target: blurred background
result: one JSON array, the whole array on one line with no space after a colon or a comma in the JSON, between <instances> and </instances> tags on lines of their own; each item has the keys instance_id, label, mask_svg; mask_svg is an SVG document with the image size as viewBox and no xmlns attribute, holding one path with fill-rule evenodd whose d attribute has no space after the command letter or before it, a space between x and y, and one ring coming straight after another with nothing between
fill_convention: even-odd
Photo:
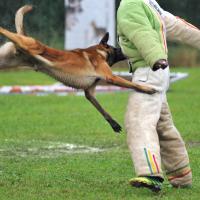
<instances>
[{"instance_id":1,"label":"blurred background","mask_svg":"<svg viewBox=\"0 0 200 200\"><path fill-rule=\"evenodd\" d=\"M116 22L115 14L121 0L106 0L102 1L96 0L59 0L55 1L45 0L19 0L15 1L11 0L2 0L0 3L0 22L2 26L10 30L15 31L14 23L15 13L18 8L25 4L31 4L35 6L34 10L26 16L24 24L28 34L53 47L62 49L75 46L68 44L73 40L68 32L68 37L67 36L66 30L72 31L71 25L80 19L82 19L81 24L83 27L83 21L88 20L88 25L85 27L95 28L99 24L101 33L103 33L103 26L101 22L102 19L110 23L109 26L116 28L112 23ZM200 17L199 13L200 7L199 1L195 0L158 0L158 1L162 8L182 18L200 28ZM192 48L173 43L174 44L169 43L169 59L171 66L184 67L200 66L200 57L198 51ZM92 38L92 36L87 36L91 33L91 29L84 30L85 35L83 39L78 39L84 41L89 40L88 37ZM103 7L101 7L101 3L105 2L105 7L109 8L109 13L105 13ZM91 19L92 15L96 20L98 17L94 16L95 12L99 18L99 22ZM71 35L75 37L75 33L79 32L75 28L74 31ZM111 40L116 39L116 35L111 34ZM4 43L4 38L0 36L0 43ZM112 32L112 28L108 28L109 32ZM108 20L112 17L113 22ZM88 14L83 15L84 11ZM88 9L87 10L83 8L84 6ZM110 6L110 2L114 2ZM69 19L72 24L69 24ZM101 13L97 14L99 10ZM108 14L107 18L104 17ZM68 42L67 38L70 38ZM100 7L96 4L98 3Z\"/></svg>"}]
</instances>

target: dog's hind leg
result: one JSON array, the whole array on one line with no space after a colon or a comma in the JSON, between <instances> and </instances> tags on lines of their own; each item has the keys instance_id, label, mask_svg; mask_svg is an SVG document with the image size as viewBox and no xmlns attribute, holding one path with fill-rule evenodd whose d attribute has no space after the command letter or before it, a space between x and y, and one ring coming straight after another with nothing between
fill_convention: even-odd
<instances>
[{"instance_id":1,"label":"dog's hind leg","mask_svg":"<svg viewBox=\"0 0 200 200\"><path fill-rule=\"evenodd\" d=\"M85 91L85 96L96 108L102 115L105 119L111 126L114 131L116 132L120 132L122 129L120 125L105 111L99 103L94 96L94 91L96 84L92 86L86 90Z\"/></svg>"}]
</instances>

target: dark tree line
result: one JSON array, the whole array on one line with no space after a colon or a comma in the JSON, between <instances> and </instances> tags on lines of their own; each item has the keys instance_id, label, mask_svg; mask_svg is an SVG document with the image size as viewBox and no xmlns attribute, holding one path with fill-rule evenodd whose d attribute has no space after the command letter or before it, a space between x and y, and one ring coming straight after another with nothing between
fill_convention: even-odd
<instances>
[{"instance_id":1,"label":"dark tree line","mask_svg":"<svg viewBox=\"0 0 200 200\"><path fill-rule=\"evenodd\" d=\"M199 0L157 0L161 7L167 11L168 11L177 16L179 16L184 19L198 27L200 27L200 17L199 13L200 9L200 5ZM118 7L121 0L116 0L116 6Z\"/></svg>"},{"instance_id":2,"label":"dark tree line","mask_svg":"<svg viewBox=\"0 0 200 200\"><path fill-rule=\"evenodd\" d=\"M64 26L65 22L64 21L65 15L64 0L0 0L0 25L10 30L15 31L14 22L14 18L16 10L23 5L27 4L31 4L35 6L34 10L25 17L25 25L27 33L43 41L43 42L56 47L63 47L64 35ZM200 5L199 0L157 0L163 8L168 11L183 18L192 23L198 27L200 27L200 15L199 13L200 9ZM120 2L120 0L116 0L116 10ZM0 43L4 39L0 36ZM91 3L95 1L91 0Z\"/></svg>"},{"instance_id":3,"label":"dark tree line","mask_svg":"<svg viewBox=\"0 0 200 200\"><path fill-rule=\"evenodd\" d=\"M163 0L159 0L161 6L168 11L174 14L175 15L179 16L198 27L200 27L200 14L199 16L200 5L199 0Z\"/></svg>"},{"instance_id":4,"label":"dark tree line","mask_svg":"<svg viewBox=\"0 0 200 200\"><path fill-rule=\"evenodd\" d=\"M64 33L64 1L62 0L7 0L0 0L0 26L4 27L10 30L15 31L14 21L15 15L16 10L22 6L26 4L30 4L34 6L33 10L25 16L24 21L24 25L27 33L30 35L40 39L45 43L55 45L59 47L63 47L64 36L63 31ZM0 36L0 42L4 39Z\"/></svg>"}]
</instances>

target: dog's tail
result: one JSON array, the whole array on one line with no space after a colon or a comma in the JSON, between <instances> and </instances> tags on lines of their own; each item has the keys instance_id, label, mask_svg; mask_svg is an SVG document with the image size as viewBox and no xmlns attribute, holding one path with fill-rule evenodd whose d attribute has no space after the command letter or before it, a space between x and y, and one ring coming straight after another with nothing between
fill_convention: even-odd
<instances>
[{"instance_id":1,"label":"dog's tail","mask_svg":"<svg viewBox=\"0 0 200 200\"><path fill-rule=\"evenodd\" d=\"M29 12L33 9L33 6L31 5L26 5L24 6L17 10L19 11L16 12L15 19L15 25L17 33L22 35L26 35L23 24L24 13L25 14Z\"/></svg>"},{"instance_id":2,"label":"dog's tail","mask_svg":"<svg viewBox=\"0 0 200 200\"><path fill-rule=\"evenodd\" d=\"M52 67L54 66L53 62L52 62L43 56L44 55L45 55L48 48L43 44L33 38L25 36L11 32L1 27L0 28L0 34L4 36L13 42L16 46L16 48L27 54L32 57L41 62L47 65Z\"/></svg>"},{"instance_id":3,"label":"dog's tail","mask_svg":"<svg viewBox=\"0 0 200 200\"><path fill-rule=\"evenodd\" d=\"M36 40L30 37L25 36L11 32L1 27L0 28L0 34L4 36L10 40L17 45L18 48L23 50L32 55L34 55L41 54L44 50L44 45L41 44Z\"/></svg>"}]
</instances>

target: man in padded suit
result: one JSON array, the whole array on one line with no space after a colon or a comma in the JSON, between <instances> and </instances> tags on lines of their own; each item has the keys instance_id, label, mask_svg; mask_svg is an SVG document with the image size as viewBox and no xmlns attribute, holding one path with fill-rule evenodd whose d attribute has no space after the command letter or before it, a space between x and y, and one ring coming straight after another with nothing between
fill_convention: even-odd
<instances>
[{"instance_id":1,"label":"man in padded suit","mask_svg":"<svg viewBox=\"0 0 200 200\"><path fill-rule=\"evenodd\" d=\"M125 125L127 133L127 140L137 177L130 180L131 185L137 187L146 187L154 191L160 191L162 187L163 177L163 172L161 167L161 163L169 181L174 187L190 187L192 183L192 174L189 162L188 154L183 140L178 131L174 125L167 101L166 94L169 84L169 79L168 52L166 40L177 41L191 45L196 48L200 48L200 31L194 26L162 9L155 0L121 0L117 15L117 23L119 42L124 54L128 57L132 67L133 75L133 80L152 86L159 91L152 95L142 93L137 91L132 93L129 98L125 120Z\"/></svg>"}]
</instances>

